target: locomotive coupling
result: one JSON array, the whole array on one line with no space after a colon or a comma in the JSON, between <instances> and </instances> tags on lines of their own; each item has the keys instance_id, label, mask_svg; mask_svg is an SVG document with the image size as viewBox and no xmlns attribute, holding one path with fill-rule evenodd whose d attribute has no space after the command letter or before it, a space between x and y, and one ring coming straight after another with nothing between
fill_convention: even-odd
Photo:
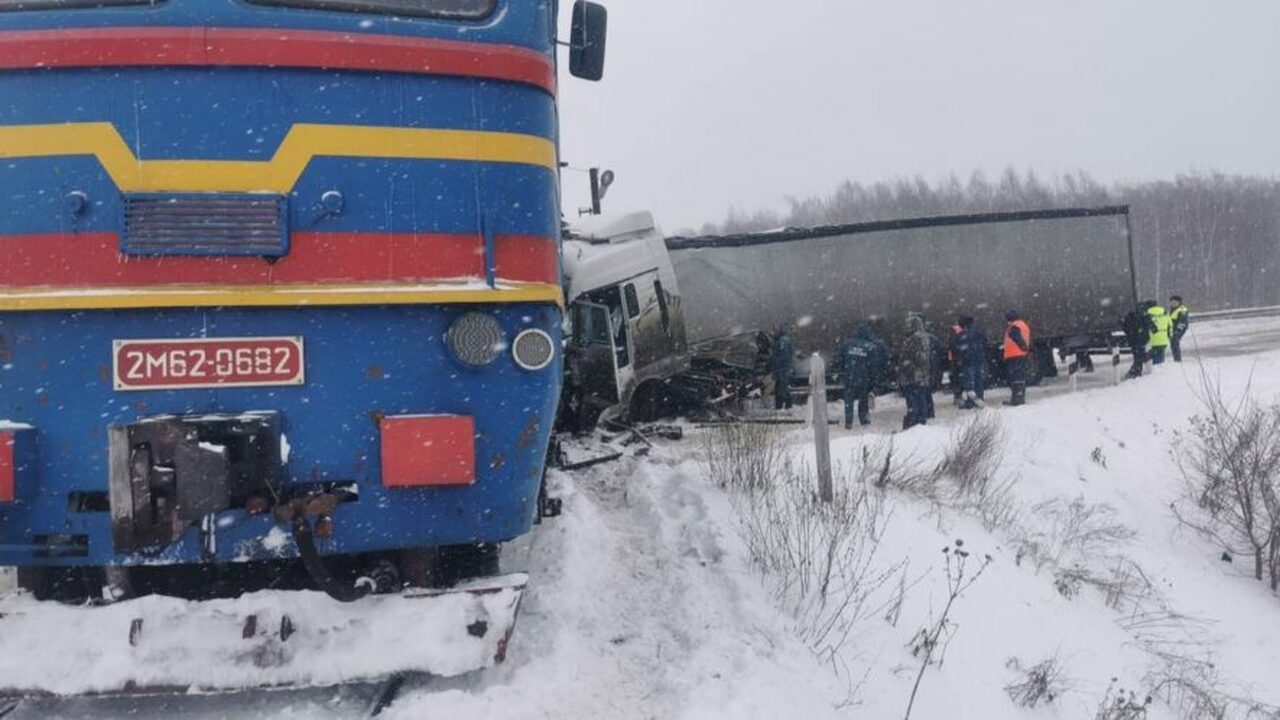
<instances>
[{"instance_id":1,"label":"locomotive coupling","mask_svg":"<svg viewBox=\"0 0 1280 720\"><path fill-rule=\"evenodd\" d=\"M241 507L254 514L264 512L279 495L275 489L282 474L280 414L268 412L235 415L169 416L151 418L109 429L109 495L113 543L116 553L130 553L164 547L180 539L187 529L213 513Z\"/></svg>"},{"instance_id":2,"label":"locomotive coupling","mask_svg":"<svg viewBox=\"0 0 1280 720\"><path fill-rule=\"evenodd\" d=\"M348 494L338 491L313 494L295 498L277 505L273 510L273 515L277 522L287 524L301 518L317 518L317 523L321 519L328 519L331 526L331 516L337 506L346 500Z\"/></svg>"}]
</instances>

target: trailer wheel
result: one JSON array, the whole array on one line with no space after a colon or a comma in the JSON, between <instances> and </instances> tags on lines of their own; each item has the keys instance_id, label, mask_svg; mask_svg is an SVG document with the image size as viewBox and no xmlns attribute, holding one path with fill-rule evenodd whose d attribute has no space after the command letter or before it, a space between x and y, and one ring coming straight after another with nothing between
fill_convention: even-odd
<instances>
[{"instance_id":1,"label":"trailer wheel","mask_svg":"<svg viewBox=\"0 0 1280 720\"><path fill-rule=\"evenodd\" d=\"M1059 374L1058 365L1055 358L1055 351L1053 345L1045 344L1037 348L1037 358L1041 365L1040 371L1041 377L1056 378Z\"/></svg>"},{"instance_id":2,"label":"trailer wheel","mask_svg":"<svg viewBox=\"0 0 1280 720\"><path fill-rule=\"evenodd\" d=\"M1045 377L1056 377L1058 373L1052 346L1037 343L1033 347L1028 366L1028 386L1039 387Z\"/></svg>"}]
</instances>

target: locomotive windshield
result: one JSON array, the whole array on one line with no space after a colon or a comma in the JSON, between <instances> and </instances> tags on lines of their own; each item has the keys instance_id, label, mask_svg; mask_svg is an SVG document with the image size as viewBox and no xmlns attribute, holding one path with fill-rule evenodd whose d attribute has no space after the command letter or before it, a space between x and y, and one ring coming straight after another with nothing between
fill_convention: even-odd
<instances>
[{"instance_id":1,"label":"locomotive windshield","mask_svg":"<svg viewBox=\"0 0 1280 720\"><path fill-rule=\"evenodd\" d=\"M60 9L89 8L128 5L155 5L160 0L0 0L0 11Z\"/></svg>"},{"instance_id":2,"label":"locomotive windshield","mask_svg":"<svg viewBox=\"0 0 1280 720\"><path fill-rule=\"evenodd\" d=\"M252 4L311 9L388 14L422 17L432 17L466 19L478 19L486 17L494 10L497 0L250 0Z\"/></svg>"},{"instance_id":3,"label":"locomotive windshield","mask_svg":"<svg viewBox=\"0 0 1280 720\"><path fill-rule=\"evenodd\" d=\"M480 19L488 16L494 10L497 0L248 0L253 4L295 8L402 15L406 16L463 19ZM89 8L128 5L156 5L162 0L0 0L0 11Z\"/></svg>"}]
</instances>

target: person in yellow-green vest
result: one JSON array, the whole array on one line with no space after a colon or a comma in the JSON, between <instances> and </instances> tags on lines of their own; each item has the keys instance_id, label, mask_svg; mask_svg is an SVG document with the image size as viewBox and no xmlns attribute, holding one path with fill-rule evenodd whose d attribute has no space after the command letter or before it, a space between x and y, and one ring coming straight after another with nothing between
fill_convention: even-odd
<instances>
[{"instance_id":1,"label":"person in yellow-green vest","mask_svg":"<svg viewBox=\"0 0 1280 720\"><path fill-rule=\"evenodd\" d=\"M1170 341L1171 320L1164 307L1152 302L1147 312L1151 319L1152 327L1149 341L1152 364L1157 365L1164 363L1165 353Z\"/></svg>"},{"instance_id":2,"label":"person in yellow-green vest","mask_svg":"<svg viewBox=\"0 0 1280 720\"><path fill-rule=\"evenodd\" d=\"M1173 360L1180 363L1182 361L1181 342L1189 327L1189 308L1184 304L1181 296L1175 295L1170 297L1169 314L1171 326L1170 346Z\"/></svg>"}]
</instances>

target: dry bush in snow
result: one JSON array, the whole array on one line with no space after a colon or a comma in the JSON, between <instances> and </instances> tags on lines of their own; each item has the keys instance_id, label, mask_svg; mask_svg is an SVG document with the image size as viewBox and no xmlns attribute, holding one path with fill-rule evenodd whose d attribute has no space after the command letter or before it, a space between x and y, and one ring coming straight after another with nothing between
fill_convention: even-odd
<instances>
[{"instance_id":1,"label":"dry bush in snow","mask_svg":"<svg viewBox=\"0 0 1280 720\"><path fill-rule=\"evenodd\" d=\"M1020 707L1033 708L1041 704L1050 704L1067 689L1068 683L1059 659L1056 654L1026 668L1018 658L1011 658L1005 666L1018 673L1018 679L1006 686L1005 690L1013 702Z\"/></svg>"},{"instance_id":2,"label":"dry bush in snow","mask_svg":"<svg viewBox=\"0 0 1280 720\"><path fill-rule=\"evenodd\" d=\"M1066 598L1074 598L1086 587L1093 588L1101 593L1108 607L1131 615L1139 613L1152 600L1157 598L1156 589L1143 569L1129 558L1120 557L1104 570L1097 570L1092 567L1079 564L1054 569L1054 586Z\"/></svg>"},{"instance_id":3,"label":"dry bush in snow","mask_svg":"<svg viewBox=\"0 0 1280 720\"><path fill-rule=\"evenodd\" d=\"M1105 575L1089 577L1087 582L1103 593L1107 606L1119 611L1131 611L1141 606L1154 596L1156 592L1155 586L1143 568L1129 558L1119 558Z\"/></svg>"},{"instance_id":4,"label":"dry bush in snow","mask_svg":"<svg viewBox=\"0 0 1280 720\"><path fill-rule=\"evenodd\" d=\"M1005 436L996 412L983 412L953 431L951 439L942 459L933 471L936 476L952 480L959 495L981 494L992 481L1000 467L1000 456Z\"/></svg>"},{"instance_id":5,"label":"dry bush in snow","mask_svg":"<svg viewBox=\"0 0 1280 720\"><path fill-rule=\"evenodd\" d=\"M1111 682L1095 716L1095 720L1145 720L1148 716L1148 709L1153 699L1149 696L1140 696L1132 690L1127 690L1117 685L1118 679L1112 678Z\"/></svg>"},{"instance_id":6,"label":"dry bush in snow","mask_svg":"<svg viewBox=\"0 0 1280 720\"><path fill-rule=\"evenodd\" d=\"M934 503L978 517L988 531L1007 530L1017 524L1020 513L1013 491L1017 479L999 479L1002 450L1006 439L997 413L983 412L954 430L940 460L931 467L910 456L896 453L891 439L863 449L860 464L864 474L859 479L877 488L892 488Z\"/></svg>"},{"instance_id":7,"label":"dry bush in snow","mask_svg":"<svg viewBox=\"0 0 1280 720\"><path fill-rule=\"evenodd\" d=\"M1177 457L1187 485L1187 500L1180 505L1175 503L1173 509L1180 521L1209 537L1234 554L1251 556L1254 560L1254 574L1257 580L1269 579L1272 591L1280 587L1280 407L1258 405L1246 392L1237 402L1224 399L1221 386L1204 376L1199 394L1205 412L1193 418L1190 431L1183 437Z\"/></svg>"},{"instance_id":8,"label":"dry bush in snow","mask_svg":"<svg viewBox=\"0 0 1280 720\"><path fill-rule=\"evenodd\" d=\"M987 531L1012 529L1018 522L1021 513L1013 491L1017 479L998 480L1006 436L996 412L983 412L955 430L941 460L931 473L937 486L945 489L941 501L945 504L979 518ZM951 481L945 485L942 480Z\"/></svg>"},{"instance_id":9,"label":"dry bush in snow","mask_svg":"<svg viewBox=\"0 0 1280 720\"><path fill-rule=\"evenodd\" d=\"M1116 511L1108 505L1086 503L1081 497L1069 502L1059 499L1042 502L1031 508L1035 528L1025 528L1019 541L1018 562L1028 558L1039 570L1047 566L1057 569L1087 567L1100 560L1115 559L1117 549L1133 538L1133 532L1116 520Z\"/></svg>"},{"instance_id":10,"label":"dry bush in snow","mask_svg":"<svg viewBox=\"0 0 1280 720\"><path fill-rule=\"evenodd\" d=\"M898 452L892 435L882 438L872 444L863 446L858 455L854 457L849 479L856 485L883 490L892 488L931 500L937 495L937 476L924 470L922 465L911 455Z\"/></svg>"},{"instance_id":11,"label":"dry bush in snow","mask_svg":"<svg viewBox=\"0 0 1280 720\"><path fill-rule=\"evenodd\" d=\"M744 433L739 425L711 432L704 439L704 456L710 478L727 489L751 563L764 575L778 601L797 621L798 634L825 662L839 663L841 650L858 622L883 611L885 605L873 606L873 597L901 572L902 563L876 569L875 562L886 518L882 495L872 491L858 479L869 473L870 456L850 473L838 473L833 502L823 502L816 496L816 479L809 466L794 466L782 450L777 431Z\"/></svg>"},{"instance_id":12,"label":"dry bush in snow","mask_svg":"<svg viewBox=\"0 0 1280 720\"><path fill-rule=\"evenodd\" d=\"M719 486L726 489L752 489L768 487L779 473L787 457L787 450L782 430L774 426L744 423L738 423L719 427L702 435L700 439L702 458L710 478Z\"/></svg>"},{"instance_id":13,"label":"dry bush in snow","mask_svg":"<svg viewBox=\"0 0 1280 720\"><path fill-rule=\"evenodd\" d=\"M1280 707L1265 704L1246 696L1238 695L1223 689L1223 684L1215 664L1207 660L1190 658L1166 653L1161 664L1150 673L1146 681L1153 689L1153 694L1178 712L1179 717L1189 720L1280 720Z\"/></svg>"},{"instance_id":14,"label":"dry bush in snow","mask_svg":"<svg viewBox=\"0 0 1280 720\"><path fill-rule=\"evenodd\" d=\"M1017 483L1016 478L1002 481L989 482L972 492L953 499L950 505L978 518L986 531L993 532L999 530L1008 532L1018 527L1022 519L1023 509L1017 500L1014 489Z\"/></svg>"}]
</instances>

